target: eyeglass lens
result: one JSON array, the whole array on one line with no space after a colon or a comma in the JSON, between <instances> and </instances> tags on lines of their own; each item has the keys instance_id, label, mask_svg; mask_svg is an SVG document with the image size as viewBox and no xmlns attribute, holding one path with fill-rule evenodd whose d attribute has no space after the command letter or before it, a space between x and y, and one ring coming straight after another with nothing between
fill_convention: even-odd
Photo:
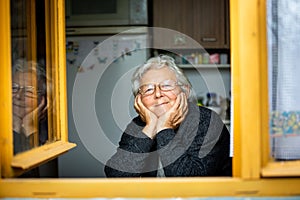
<instances>
[{"instance_id":1,"label":"eyeglass lens","mask_svg":"<svg viewBox=\"0 0 300 200\"><path fill-rule=\"evenodd\" d=\"M176 82L171 80L166 80L168 81L164 81L158 84L147 84L140 87L140 91L142 95L149 95L153 94L157 86L158 86L161 91L170 91L174 89L175 89L175 88L177 84Z\"/></svg>"},{"instance_id":2,"label":"eyeglass lens","mask_svg":"<svg viewBox=\"0 0 300 200\"><path fill-rule=\"evenodd\" d=\"M35 97L37 96L37 92L35 91L35 87L31 86L20 86L19 84L15 83L13 83L12 87L12 91L13 93L17 93L21 91L23 92L25 96L30 97Z\"/></svg>"}]
</instances>

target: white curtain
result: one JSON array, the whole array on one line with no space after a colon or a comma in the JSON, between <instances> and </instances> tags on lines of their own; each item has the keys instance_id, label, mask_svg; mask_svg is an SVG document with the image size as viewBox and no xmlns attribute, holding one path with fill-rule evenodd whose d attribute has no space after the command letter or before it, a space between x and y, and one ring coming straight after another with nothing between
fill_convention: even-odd
<instances>
[{"instance_id":1,"label":"white curtain","mask_svg":"<svg viewBox=\"0 0 300 200\"><path fill-rule=\"evenodd\" d=\"M272 151L272 156L278 159L300 159L300 86L300 0L267 0L268 55L269 85L270 125L270 131Z\"/></svg>"}]
</instances>

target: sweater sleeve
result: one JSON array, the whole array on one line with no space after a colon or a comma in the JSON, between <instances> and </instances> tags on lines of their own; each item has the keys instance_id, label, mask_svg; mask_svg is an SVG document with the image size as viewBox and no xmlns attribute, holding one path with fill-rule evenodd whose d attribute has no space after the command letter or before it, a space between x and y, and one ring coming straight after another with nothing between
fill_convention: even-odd
<instances>
[{"instance_id":1,"label":"sweater sleeve","mask_svg":"<svg viewBox=\"0 0 300 200\"><path fill-rule=\"evenodd\" d=\"M155 141L146 136L139 128L135 127L134 128L131 123L127 128L123 134L119 143L119 148L118 146L117 151L107 162L105 168L105 172L107 177L135 177L152 176L156 176L157 162L157 157L155 152L151 152L155 145Z\"/></svg>"},{"instance_id":2,"label":"sweater sleeve","mask_svg":"<svg viewBox=\"0 0 300 200\"><path fill-rule=\"evenodd\" d=\"M191 137L186 135L177 135L174 130L170 129L164 130L159 133L156 138L159 155L162 161L162 164L164 168L164 172L167 177L174 176L231 176L231 160L229 156L229 147L230 143L229 138L229 133L226 127L216 113L204 110L200 116L200 123L196 130L193 130L197 133Z\"/></svg>"}]
</instances>

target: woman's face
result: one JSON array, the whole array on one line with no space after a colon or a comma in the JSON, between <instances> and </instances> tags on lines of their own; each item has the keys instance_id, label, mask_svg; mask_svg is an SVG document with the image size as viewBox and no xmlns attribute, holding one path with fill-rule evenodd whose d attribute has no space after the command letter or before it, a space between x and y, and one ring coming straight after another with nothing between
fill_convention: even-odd
<instances>
[{"instance_id":1,"label":"woman's face","mask_svg":"<svg viewBox=\"0 0 300 200\"><path fill-rule=\"evenodd\" d=\"M13 88L18 88L19 86L19 89L13 89L13 114L19 117L22 118L27 114L33 111L37 106L37 81L36 77L37 76L32 73L28 72L23 73L21 72L16 72L13 77Z\"/></svg>"},{"instance_id":2,"label":"woman's face","mask_svg":"<svg viewBox=\"0 0 300 200\"><path fill-rule=\"evenodd\" d=\"M143 85L150 84L155 84L156 86L153 94L151 95L143 96L142 94L142 102L145 106L146 107L157 116L159 117L160 116L169 110L175 102L177 96L181 91L180 87L176 85L175 89L168 91L161 91L159 87L158 88L158 84L169 80L175 82L177 81L175 74L175 73L166 67L162 67L164 68L156 69L151 69L144 74L140 82L141 86Z\"/></svg>"}]
</instances>

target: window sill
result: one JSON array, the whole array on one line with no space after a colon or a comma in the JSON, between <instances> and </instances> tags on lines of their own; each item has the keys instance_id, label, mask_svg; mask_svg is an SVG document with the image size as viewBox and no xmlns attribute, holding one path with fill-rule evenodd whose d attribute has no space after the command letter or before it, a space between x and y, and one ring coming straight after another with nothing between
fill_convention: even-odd
<instances>
[{"instance_id":1,"label":"window sill","mask_svg":"<svg viewBox=\"0 0 300 200\"><path fill-rule=\"evenodd\" d=\"M0 197L27 198L97 198L125 198L141 198L143 199L148 198L152 199L171 198L179 197L184 198L203 197L205 200L208 197L216 198L217 196L230 197L241 197L245 197L278 196L299 196L299 191L300 179L290 178L258 179L251 180L237 178L205 177L199 177L187 178L175 177L173 178L86 178L32 179L2 179L0 182Z\"/></svg>"},{"instance_id":2,"label":"window sill","mask_svg":"<svg viewBox=\"0 0 300 200\"><path fill-rule=\"evenodd\" d=\"M265 177L291 177L300 176L300 161L298 160L296 161L276 161L268 163L262 170L262 176Z\"/></svg>"},{"instance_id":3,"label":"window sill","mask_svg":"<svg viewBox=\"0 0 300 200\"><path fill-rule=\"evenodd\" d=\"M59 141L48 144L46 144L42 146L23 153L21 153L13 157L11 164L12 168L20 168L24 170L32 168L50 160L58 156L75 147L76 145L77 144L67 142Z\"/></svg>"}]
</instances>

